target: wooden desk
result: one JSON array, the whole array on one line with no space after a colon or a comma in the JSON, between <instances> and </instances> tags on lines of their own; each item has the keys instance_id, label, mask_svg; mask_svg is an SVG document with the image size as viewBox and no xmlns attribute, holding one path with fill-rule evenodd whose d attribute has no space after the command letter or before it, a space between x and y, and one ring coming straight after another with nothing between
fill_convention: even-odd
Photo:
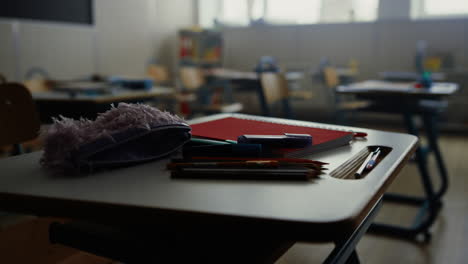
<instances>
[{"instance_id":1,"label":"wooden desk","mask_svg":"<svg viewBox=\"0 0 468 264\"><path fill-rule=\"evenodd\" d=\"M447 102L442 99L455 93L458 89L458 85L454 83L434 83L430 89L414 88L412 83L398 83L382 81L366 81L336 88L338 94L352 94L360 98L372 101L372 105L362 110L368 111L399 114L403 117L407 131L411 134L418 136L420 129L416 127L413 119L415 115L421 118L422 124L428 140L428 145L419 147L416 152L416 159L425 193L425 197L418 197L395 194L388 194L384 197L391 201L403 203L419 207L420 211L411 227L406 227L377 224L371 227L371 231L415 240L419 234L423 234L426 241L430 239L429 229L434 222L441 207L442 199L448 188L448 174L438 144L437 115L446 108ZM427 158L430 153L434 154L440 179L440 186L436 191L428 165Z\"/></svg>"},{"instance_id":2,"label":"wooden desk","mask_svg":"<svg viewBox=\"0 0 468 264\"><path fill-rule=\"evenodd\" d=\"M94 119L97 113L103 112L109 109L112 103L126 102L130 103L141 102L145 101L173 95L176 89L165 87L154 87L150 90L133 90L118 88L111 89L106 93L85 93L81 92L77 93L72 93L60 91L56 91L38 92L32 93L33 98L38 108L42 122L50 122L52 117L56 117L60 115L73 118L87 117L88 118Z\"/></svg>"},{"instance_id":3,"label":"wooden desk","mask_svg":"<svg viewBox=\"0 0 468 264\"><path fill-rule=\"evenodd\" d=\"M53 176L39 166L40 152L23 155L0 160L0 209L44 216L66 217L122 226L143 226L157 228L175 226L177 230L200 229L204 237L214 233L227 240L231 234L242 234L245 241L265 236L288 242L293 241L330 242L341 243L356 230L373 210L380 198L414 151L418 140L416 136L365 129L332 126L341 129L352 129L368 133L367 140L355 140L351 145L312 155L308 157L329 163L330 173L368 146L377 145L391 147L392 151L363 179L356 180L338 179L327 174L309 182L268 182L193 180L171 179L165 167L168 159L117 170L99 172L81 177ZM224 114L193 120L191 124L228 116L240 116ZM291 124L304 125L322 125L315 123L280 119ZM221 241L212 243L222 245ZM234 247L231 252L238 253ZM264 120L281 120L271 118ZM235 246L243 247L241 243Z\"/></svg>"}]
</instances>

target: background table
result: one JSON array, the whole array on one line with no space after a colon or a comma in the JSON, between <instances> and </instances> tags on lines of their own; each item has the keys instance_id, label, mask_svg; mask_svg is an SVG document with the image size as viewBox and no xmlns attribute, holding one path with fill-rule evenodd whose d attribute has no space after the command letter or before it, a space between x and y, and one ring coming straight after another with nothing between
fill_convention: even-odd
<instances>
[{"instance_id":1,"label":"background table","mask_svg":"<svg viewBox=\"0 0 468 264\"><path fill-rule=\"evenodd\" d=\"M94 119L98 113L104 112L110 109L112 103L116 104L120 102L134 103L141 102L163 98L167 98L175 93L175 89L166 87L154 87L149 90L134 90L119 88L110 88L108 92L104 93L85 93L81 92L73 93L61 91L56 91L38 92L32 93L32 95L37 107L42 121L47 123L51 122L51 117L57 117L61 115L68 117L77 119L83 117Z\"/></svg>"},{"instance_id":2,"label":"background table","mask_svg":"<svg viewBox=\"0 0 468 264\"><path fill-rule=\"evenodd\" d=\"M423 127L428 139L428 146L420 146L416 152L416 159L426 197L417 197L395 194L386 194L385 200L419 206L420 210L410 227L406 227L381 224L375 224L370 231L411 239L415 239L419 234L423 234L426 241L430 239L429 229L434 222L442 205L442 198L448 188L448 173L438 146L437 115L447 107L447 103L444 98L454 94L458 89L458 85L454 83L433 83L432 88L414 88L414 82L408 82L367 81L344 86L339 86L336 90L338 94L350 94L355 95L360 99L369 100L373 103L368 107L361 110L366 111L379 112L397 114L402 116L408 133L419 136L420 129L415 125L413 116L421 117ZM440 187L435 190L428 166L427 158L430 152L434 153L440 180Z\"/></svg>"}]
</instances>

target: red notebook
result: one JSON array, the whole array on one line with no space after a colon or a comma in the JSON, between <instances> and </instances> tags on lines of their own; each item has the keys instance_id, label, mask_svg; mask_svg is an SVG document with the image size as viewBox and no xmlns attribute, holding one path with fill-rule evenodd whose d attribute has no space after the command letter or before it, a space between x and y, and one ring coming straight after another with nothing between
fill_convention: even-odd
<instances>
[{"instance_id":1,"label":"red notebook","mask_svg":"<svg viewBox=\"0 0 468 264\"><path fill-rule=\"evenodd\" d=\"M229 117L191 125L193 137L194 136L222 140L237 140L238 136L246 134L263 135L283 135L284 133L307 134L312 135L313 144L309 147L298 149L281 149L285 157L297 157L328 149L334 148L348 144L353 138L354 133L351 131L344 131L307 126L296 125L281 123L273 121L266 121L258 120L254 117L248 117Z\"/></svg>"}]
</instances>

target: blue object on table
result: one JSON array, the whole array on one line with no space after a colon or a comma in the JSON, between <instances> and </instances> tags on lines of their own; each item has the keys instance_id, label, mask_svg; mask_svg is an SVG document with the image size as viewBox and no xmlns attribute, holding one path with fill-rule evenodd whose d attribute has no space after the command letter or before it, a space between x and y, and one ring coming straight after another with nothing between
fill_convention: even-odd
<instances>
[{"instance_id":1,"label":"blue object on table","mask_svg":"<svg viewBox=\"0 0 468 264\"><path fill-rule=\"evenodd\" d=\"M113 85L119 86L125 88L138 90L139 89L146 90L150 90L153 86L153 80L149 79L132 79L116 76L114 76L109 78L110 83Z\"/></svg>"},{"instance_id":2,"label":"blue object on table","mask_svg":"<svg viewBox=\"0 0 468 264\"><path fill-rule=\"evenodd\" d=\"M423 88L429 88L431 87L433 82L432 79L430 72L424 72L421 77L420 82Z\"/></svg>"},{"instance_id":3,"label":"blue object on table","mask_svg":"<svg viewBox=\"0 0 468 264\"><path fill-rule=\"evenodd\" d=\"M259 60L254 70L254 71L258 73L267 72L278 72L280 71L279 67L275 58L271 56L262 56Z\"/></svg>"}]
</instances>

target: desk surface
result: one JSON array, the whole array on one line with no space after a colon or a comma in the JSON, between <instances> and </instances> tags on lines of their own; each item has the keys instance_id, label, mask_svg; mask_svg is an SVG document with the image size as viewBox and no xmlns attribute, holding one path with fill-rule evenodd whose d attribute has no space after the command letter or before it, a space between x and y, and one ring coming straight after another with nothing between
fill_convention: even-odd
<instances>
[{"instance_id":1,"label":"desk surface","mask_svg":"<svg viewBox=\"0 0 468 264\"><path fill-rule=\"evenodd\" d=\"M348 85L342 85L337 87L336 92L346 94L346 93L359 94L372 94L391 95L389 94L422 97L439 97L446 96L450 95L454 93L458 90L458 86L456 83L438 82L433 83L432 87L428 89L420 88L414 88L414 82L395 82L371 80L359 82Z\"/></svg>"},{"instance_id":2,"label":"desk surface","mask_svg":"<svg viewBox=\"0 0 468 264\"><path fill-rule=\"evenodd\" d=\"M217 78L236 80L258 80L258 74L255 72L241 71L231 69L221 68L215 68L217 69L212 69L207 71L206 74ZM293 71L289 72L285 72L285 78L289 81L294 81L301 80L304 76L303 72L297 71Z\"/></svg>"},{"instance_id":3,"label":"desk surface","mask_svg":"<svg viewBox=\"0 0 468 264\"><path fill-rule=\"evenodd\" d=\"M126 168L77 177L52 176L38 165L41 152L32 153L0 160L0 209L50 216L70 217L107 222L116 221L129 221L153 223L169 215L171 221L178 219L186 223L212 221L218 224L232 221L236 224L245 223L256 223L262 226L273 225L276 231L284 230L290 236L299 240L314 241L327 239L326 233L347 230L354 227L364 216L381 196L415 149L418 139L411 135L356 128L356 130L368 133L367 140L356 140L351 145L312 155L307 158L329 162L330 172L370 145L388 146L394 149L364 178L359 180L347 180L334 178L327 174L309 182L259 182L171 179L165 167L167 159ZM304 125L322 125L317 123L268 118L264 120L280 120L291 124ZM200 122L233 115L224 114L193 120L192 123ZM338 126L328 127L345 128Z\"/></svg>"},{"instance_id":4,"label":"desk surface","mask_svg":"<svg viewBox=\"0 0 468 264\"><path fill-rule=\"evenodd\" d=\"M70 92L57 91L53 91L39 92L32 93L33 99L36 101L69 101L99 103L110 103L118 101L142 99L165 95L171 95L176 91L172 88L164 87L154 87L149 90L132 90L128 89L116 88L109 93L97 94L89 94L80 92L73 96L72 96Z\"/></svg>"}]
</instances>

